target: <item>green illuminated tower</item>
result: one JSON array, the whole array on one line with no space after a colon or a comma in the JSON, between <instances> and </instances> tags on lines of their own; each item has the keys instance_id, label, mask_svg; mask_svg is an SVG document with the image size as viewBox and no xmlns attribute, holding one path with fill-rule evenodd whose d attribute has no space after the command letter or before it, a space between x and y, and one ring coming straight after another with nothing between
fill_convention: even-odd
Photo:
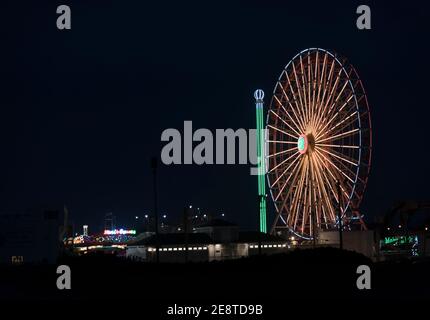
<instances>
[{"instance_id":1,"label":"green illuminated tower","mask_svg":"<svg viewBox=\"0 0 430 320\"><path fill-rule=\"evenodd\" d=\"M266 171L265 162L265 139L264 132L263 115L264 111L263 106L264 91L258 88L254 93L254 97L256 101L256 120L257 124L256 129L257 156L258 166L258 190L259 208L260 228L260 232L267 233L266 212L266 203L265 180L265 175Z\"/></svg>"}]
</instances>

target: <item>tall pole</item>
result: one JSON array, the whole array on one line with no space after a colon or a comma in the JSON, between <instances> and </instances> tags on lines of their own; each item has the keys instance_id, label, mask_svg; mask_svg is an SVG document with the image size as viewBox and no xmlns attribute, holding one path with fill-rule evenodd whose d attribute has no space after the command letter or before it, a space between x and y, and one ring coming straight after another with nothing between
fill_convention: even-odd
<instances>
[{"instance_id":1,"label":"tall pole","mask_svg":"<svg viewBox=\"0 0 430 320\"><path fill-rule=\"evenodd\" d=\"M260 230L258 230L258 255L261 256L262 252L262 231ZM259 195L257 199L258 212L260 213L261 209L261 195ZM261 224L261 220L260 218L260 222Z\"/></svg>"},{"instance_id":2,"label":"tall pole","mask_svg":"<svg viewBox=\"0 0 430 320\"><path fill-rule=\"evenodd\" d=\"M265 175L266 171L265 164L265 142L263 118L264 109L263 108L264 90L258 89L254 92L254 96L256 103L256 135L257 151L258 173L258 186L259 206L259 210L260 232L267 233L266 210L266 203L265 180Z\"/></svg>"},{"instance_id":3,"label":"tall pole","mask_svg":"<svg viewBox=\"0 0 430 320\"><path fill-rule=\"evenodd\" d=\"M159 263L159 231L158 224L159 226L158 219L158 203L157 182L157 169L158 159L154 156L151 160L151 165L153 173L153 184L154 204L154 214L155 226L156 246L156 262Z\"/></svg>"},{"instance_id":4,"label":"tall pole","mask_svg":"<svg viewBox=\"0 0 430 320\"><path fill-rule=\"evenodd\" d=\"M316 214L316 210L313 210L314 206L312 204L310 208L311 212L312 228L313 247L315 250L316 246L317 230L317 225L316 221L317 217ZM310 186L310 194L311 204L312 202L313 191L314 186L313 179L313 175L312 166L309 166L309 169L311 173ZM315 202L315 206L317 205Z\"/></svg>"},{"instance_id":5,"label":"tall pole","mask_svg":"<svg viewBox=\"0 0 430 320\"><path fill-rule=\"evenodd\" d=\"M185 262L188 262L188 243L189 241L188 236L189 230L188 208L186 207L184 207L183 217L184 223L184 228L185 246Z\"/></svg>"},{"instance_id":6,"label":"tall pole","mask_svg":"<svg viewBox=\"0 0 430 320\"><path fill-rule=\"evenodd\" d=\"M342 251L343 247L343 241L342 228L343 230L342 221L342 209L341 200L342 198L340 181L338 180L337 179L337 184L338 202L338 216L339 234L339 247Z\"/></svg>"}]
</instances>

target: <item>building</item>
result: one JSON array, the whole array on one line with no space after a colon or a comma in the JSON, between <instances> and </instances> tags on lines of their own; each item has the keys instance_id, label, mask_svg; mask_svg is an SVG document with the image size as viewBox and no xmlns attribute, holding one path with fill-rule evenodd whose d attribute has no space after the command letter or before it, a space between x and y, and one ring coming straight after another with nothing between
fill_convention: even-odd
<instances>
[{"instance_id":1,"label":"building","mask_svg":"<svg viewBox=\"0 0 430 320\"><path fill-rule=\"evenodd\" d=\"M0 214L0 224L2 227L0 230L0 263L12 264L33 263L55 263L59 254L60 245L59 236L59 211L55 210L38 210L33 212Z\"/></svg>"},{"instance_id":2,"label":"building","mask_svg":"<svg viewBox=\"0 0 430 320\"><path fill-rule=\"evenodd\" d=\"M129 258L144 261L156 261L157 245L159 249L159 256L160 262L183 262L190 261L197 262L216 261L243 258L259 253L259 243L261 243L261 252L264 254L271 254L285 252L290 248L285 240L277 237L262 233L256 232L240 232L237 225L221 220L215 219L203 225L194 228L194 232L190 233L167 233L156 235L128 244L126 250L126 256Z\"/></svg>"}]
</instances>

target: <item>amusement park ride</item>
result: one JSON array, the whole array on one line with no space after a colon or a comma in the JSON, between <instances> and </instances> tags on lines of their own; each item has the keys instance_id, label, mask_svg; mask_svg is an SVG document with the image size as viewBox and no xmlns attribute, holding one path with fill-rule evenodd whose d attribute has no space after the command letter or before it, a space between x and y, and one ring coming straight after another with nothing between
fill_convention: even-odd
<instances>
[{"instance_id":1,"label":"amusement park ride","mask_svg":"<svg viewBox=\"0 0 430 320\"><path fill-rule=\"evenodd\" d=\"M257 144L258 155L264 154L260 163L261 173L259 177L260 214L260 231L265 232L265 222L264 176L266 176L270 192L276 211L275 218L270 232L278 234L291 233L305 239L315 239L318 235L319 230L337 230L341 224L344 230L350 230L356 226L366 229L359 208L367 183L371 160L372 140L371 120L367 99L362 82L353 66L339 55L320 48L310 48L300 52L287 64L276 83L267 115L264 143ZM255 94L257 110L257 129L262 127L262 102L264 95L257 90ZM261 140L264 134L260 133L257 142Z\"/></svg>"}]
</instances>

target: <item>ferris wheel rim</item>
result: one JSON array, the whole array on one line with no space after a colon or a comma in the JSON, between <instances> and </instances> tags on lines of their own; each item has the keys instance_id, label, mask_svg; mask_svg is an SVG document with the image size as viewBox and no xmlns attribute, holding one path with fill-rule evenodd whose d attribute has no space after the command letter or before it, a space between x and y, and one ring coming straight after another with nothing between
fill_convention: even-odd
<instances>
[{"instance_id":1,"label":"ferris wheel rim","mask_svg":"<svg viewBox=\"0 0 430 320\"><path fill-rule=\"evenodd\" d=\"M367 165L367 172L365 172L363 181L361 182L362 186L361 195L358 195L354 205L359 205L362 201L364 190L366 189L367 181L370 170L372 142L372 131L370 113L367 96L362 83L354 67L345 61L343 62L339 60L340 56L325 49L315 47L302 50L293 57L283 69L278 79L274 89L269 111L266 117L266 130L269 126L270 112L273 107L273 101L278 91L278 84L280 84L284 74L288 77L287 69L299 58L302 59L302 57L306 58L306 54L309 55L314 52L320 52L329 56L333 59L332 63L336 63L340 68L341 72L346 76L347 83L351 91L351 95L354 99L354 108L349 108L356 110L357 114L358 128L358 159L351 190L348 194L348 202L342 210L342 214L345 215L347 211L352 205L353 200L360 177L360 170L364 170L363 165L362 152L363 148L368 148L368 159L364 165ZM286 197L280 209L275 197L273 185L271 185L271 177L267 173L267 179L271 196L274 201L275 210L279 213L285 205ZM361 123L361 118L364 113L368 123L368 147L364 146L363 137L363 131ZM311 237L307 237L303 231L301 233L289 227L288 223L280 213L277 218L280 218L285 226L293 233L300 237L310 239ZM364 98L364 102L365 110L361 112L358 100L355 86L361 91ZM355 77L356 85L353 84L351 74ZM349 75L346 69L346 65L351 70ZM300 129L296 124L296 129ZM313 203L313 198L309 200ZM271 168L268 164L267 169ZM312 78L312 81L318 79ZM296 83L296 88L299 89ZM311 194L309 198L312 198Z\"/></svg>"}]
</instances>

